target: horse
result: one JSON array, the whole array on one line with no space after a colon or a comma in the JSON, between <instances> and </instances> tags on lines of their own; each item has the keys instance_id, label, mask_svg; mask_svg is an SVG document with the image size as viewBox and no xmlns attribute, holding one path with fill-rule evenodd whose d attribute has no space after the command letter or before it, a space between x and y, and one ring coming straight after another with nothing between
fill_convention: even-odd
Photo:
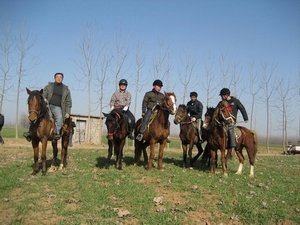
<instances>
[{"instance_id":1,"label":"horse","mask_svg":"<svg viewBox=\"0 0 300 225\"><path fill-rule=\"evenodd\" d=\"M30 125L29 129L31 136L32 140L31 141L34 153L34 163L32 175L36 175L39 170L38 160L39 154L39 141L42 145L42 152L41 156L42 164L42 175L46 175L46 156L47 144L48 140L52 140L53 154L53 158L51 166L52 170L56 170L57 155L58 151L57 142L54 138L55 123L53 118L50 115L50 110L47 105L42 95L44 89L31 91L27 87L26 90L29 96L27 100ZM72 121L72 118L67 118L64 122L62 134L62 142L61 161L58 169L62 169L66 164L67 149L68 147L69 133L71 128L70 125Z\"/></svg>"},{"instance_id":2,"label":"horse","mask_svg":"<svg viewBox=\"0 0 300 225\"><path fill-rule=\"evenodd\" d=\"M174 122L175 125L180 124L180 131L179 135L181 142L183 153L183 167L187 167L187 147L189 144L188 156L189 154L190 162L190 166L191 170L193 168L193 164L199 157L202 154L203 150L202 146L198 139L198 132L196 129L196 125L194 125L189 116L188 117L187 106L183 104L180 104L175 115ZM193 146L196 145L198 152L196 156L192 157L192 154ZM203 143L206 139L206 134L205 136L206 130L202 128L202 134L201 136Z\"/></svg>"},{"instance_id":3,"label":"horse","mask_svg":"<svg viewBox=\"0 0 300 225\"><path fill-rule=\"evenodd\" d=\"M103 114L106 118L106 122L105 122L107 129L108 135L107 133L108 145L108 154L105 166L106 169L109 169L110 163L111 158L113 153L113 149L116 156L116 162L115 167L120 170L122 170L123 150L125 144L125 140L129 133L128 130L128 117L123 113L122 109L118 108L119 109L114 109L109 113L103 113Z\"/></svg>"},{"instance_id":4,"label":"horse","mask_svg":"<svg viewBox=\"0 0 300 225\"><path fill-rule=\"evenodd\" d=\"M225 153L226 147L228 150L228 137L227 135L228 125L233 119L232 115L228 109L228 101L221 101L216 108L210 107L205 114L205 118L203 126L205 129L209 128L207 143L209 149L211 154L211 168L210 172L214 174L215 172L215 166L217 150L220 149L221 151L221 160L222 164L223 176L228 176L227 169L227 162L231 154L231 147L227 152L226 158ZM245 146L248 156L250 165L250 172L249 177L254 177L254 163L257 151L257 136L255 130L250 130L245 127L241 126L236 126L235 131L237 135L237 140L236 153L238 157L239 161L239 166L236 174L241 174L242 172L244 161L245 159L242 150Z\"/></svg>"},{"instance_id":5,"label":"horse","mask_svg":"<svg viewBox=\"0 0 300 225\"><path fill-rule=\"evenodd\" d=\"M174 115L176 112L176 97L175 93L171 92L164 92L165 96L164 100L158 105L154 109L148 123L147 128L144 132L142 141L135 141L135 154L134 163L136 165L140 158L142 151L144 156L144 163L149 166L147 168L149 172L152 169L155 152L155 144L159 143L158 165L157 167L160 171L162 168L162 160L163 156L164 148L167 142L167 139L169 135L170 131L169 114ZM135 131L135 138L137 137L143 118L141 118L136 122ZM148 155L146 149L150 144L150 151L149 162L148 159Z\"/></svg>"}]
</instances>

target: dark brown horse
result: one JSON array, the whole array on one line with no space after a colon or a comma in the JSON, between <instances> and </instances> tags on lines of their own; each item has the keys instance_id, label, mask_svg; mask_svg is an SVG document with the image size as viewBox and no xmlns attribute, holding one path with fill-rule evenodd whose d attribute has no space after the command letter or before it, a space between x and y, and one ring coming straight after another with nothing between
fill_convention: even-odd
<instances>
[{"instance_id":1,"label":"dark brown horse","mask_svg":"<svg viewBox=\"0 0 300 225\"><path fill-rule=\"evenodd\" d=\"M165 92L165 97L163 102L156 106L156 108L153 112L150 118L147 128L144 132L142 141L135 141L135 156L134 163L136 164L140 158L142 151L144 156L144 163L148 165L148 170L152 169L155 152L155 144L159 143L158 165L157 169L162 169L162 160L165 146L167 142L168 135L170 134L170 124L168 119L170 114L174 115L176 112L176 95L172 92ZM142 122L142 117L137 122L135 128L135 136L137 136L139 130ZM148 160L148 155L146 149L150 144L150 150L149 163Z\"/></svg>"},{"instance_id":2,"label":"dark brown horse","mask_svg":"<svg viewBox=\"0 0 300 225\"><path fill-rule=\"evenodd\" d=\"M115 167L119 169L120 170L122 170L123 150L125 143L126 138L128 134L128 117L123 114L122 109L113 109L109 114L105 113L102 114L106 117L106 122L105 122L107 129L108 134L107 135L109 149L108 147L108 153L107 160L105 166L106 169L108 169L110 165L110 161L114 150L114 154L116 155L116 162Z\"/></svg>"},{"instance_id":3,"label":"dark brown horse","mask_svg":"<svg viewBox=\"0 0 300 225\"><path fill-rule=\"evenodd\" d=\"M39 141L42 145L42 152L41 156L42 164L42 174L45 175L46 173L46 156L47 144L48 140L52 140L53 152L53 158L51 168L53 171L56 167L57 159L57 151L58 153L57 145L57 141L53 140L54 136L55 124L54 119L50 117L49 111L42 95L44 89L32 91L27 88L26 89L29 96L27 101L28 107L30 126L29 130L31 135L32 140L31 141L34 153L34 165L32 175L36 175L39 170L38 160L39 154ZM61 162L59 167L61 170L65 164L66 166L66 159L70 129L71 129L70 125L72 121L71 118L67 118L63 126L62 137L62 141Z\"/></svg>"},{"instance_id":4,"label":"dark brown horse","mask_svg":"<svg viewBox=\"0 0 300 225\"><path fill-rule=\"evenodd\" d=\"M227 134L228 126L229 122L233 119L231 114L228 110L228 101L223 101L215 108L207 108L207 112L205 114L205 118L204 122L203 127L209 129L207 143L209 149L211 154L211 173L215 173L215 167L217 150L220 149L221 151L221 158L223 173L224 176L228 176L227 169L227 162L229 157L231 153L231 149L228 146L228 138ZM239 159L239 167L236 174L241 174L242 172L244 161L245 159L243 155L242 150L245 146L247 152L250 164L250 172L249 176L252 177L254 176L254 163L257 151L257 139L256 132L241 126L236 126L237 130L236 133L237 137L237 141L236 152ZM226 156L225 158L225 149L229 149Z\"/></svg>"},{"instance_id":5,"label":"dark brown horse","mask_svg":"<svg viewBox=\"0 0 300 225\"><path fill-rule=\"evenodd\" d=\"M192 122L189 115L188 114L187 110L187 106L183 104L180 104L175 115L174 121L175 125L180 124L180 131L179 136L181 140L181 142L183 153L183 167L187 167L187 148L189 145L188 156L189 154L190 163L190 167L193 168L193 164L199 157L202 154L203 150L201 143L198 140L198 131L196 130L196 126L195 122ZM196 145L198 152L196 156L192 157L192 154L193 146ZM206 135L203 134L207 132L204 128L201 136L203 141L207 140L206 139Z\"/></svg>"}]
</instances>

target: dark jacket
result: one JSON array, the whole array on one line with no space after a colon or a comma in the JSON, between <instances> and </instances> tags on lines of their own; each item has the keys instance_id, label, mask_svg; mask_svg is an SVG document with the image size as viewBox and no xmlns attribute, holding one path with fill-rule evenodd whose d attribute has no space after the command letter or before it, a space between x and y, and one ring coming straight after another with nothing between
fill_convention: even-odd
<instances>
[{"instance_id":1,"label":"dark jacket","mask_svg":"<svg viewBox=\"0 0 300 225\"><path fill-rule=\"evenodd\" d=\"M164 100L165 95L160 92L158 92L153 89L150 91L145 93L142 104L142 113L145 113L147 109L151 109L156 105L162 103Z\"/></svg>"},{"instance_id":2,"label":"dark jacket","mask_svg":"<svg viewBox=\"0 0 300 225\"><path fill-rule=\"evenodd\" d=\"M65 116L67 112L69 114L70 114L72 105L72 101L70 92L69 87L63 84L62 96L61 107L62 111L62 115ZM43 90L43 97L47 99L48 101L49 102L52 97L54 88L54 82L49 82L45 87Z\"/></svg>"},{"instance_id":3,"label":"dark jacket","mask_svg":"<svg viewBox=\"0 0 300 225\"><path fill-rule=\"evenodd\" d=\"M248 121L248 116L245 108L241 102L240 103L239 99L235 98L236 97L231 96L231 99L227 101L232 109L232 113L231 113L235 118L236 121L238 111L239 109L242 114L244 121Z\"/></svg>"},{"instance_id":4,"label":"dark jacket","mask_svg":"<svg viewBox=\"0 0 300 225\"><path fill-rule=\"evenodd\" d=\"M188 106L187 110L190 115L190 117L195 117L197 119L202 119L203 108L203 104L198 100L194 101L196 102L190 101L187 103L187 108Z\"/></svg>"},{"instance_id":5,"label":"dark jacket","mask_svg":"<svg viewBox=\"0 0 300 225\"><path fill-rule=\"evenodd\" d=\"M4 115L0 113L0 131L1 129L4 125Z\"/></svg>"}]
</instances>

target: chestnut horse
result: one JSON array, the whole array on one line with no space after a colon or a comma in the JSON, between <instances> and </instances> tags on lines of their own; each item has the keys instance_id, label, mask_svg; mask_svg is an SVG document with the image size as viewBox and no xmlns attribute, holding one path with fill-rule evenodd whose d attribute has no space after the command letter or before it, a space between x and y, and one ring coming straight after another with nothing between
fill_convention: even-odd
<instances>
[{"instance_id":1,"label":"chestnut horse","mask_svg":"<svg viewBox=\"0 0 300 225\"><path fill-rule=\"evenodd\" d=\"M49 110L43 97L43 89L39 90L41 91L36 90L32 91L27 88L26 89L29 96L27 101L28 107L30 126L29 130L32 139L31 141L34 153L34 163L32 175L36 175L39 170L38 160L39 154L39 141L42 145L42 152L41 156L42 164L42 175L46 175L46 156L47 144L48 140L52 140L53 154L53 158L51 166L51 170L56 170L57 156L58 150L57 145L57 141L53 140L54 136L55 124L54 119L49 115ZM70 133L72 118L67 118L64 123L61 134L62 134L62 143L61 160L60 164L59 169L62 169L66 164L67 149L68 147L69 133Z\"/></svg>"},{"instance_id":2,"label":"chestnut horse","mask_svg":"<svg viewBox=\"0 0 300 225\"><path fill-rule=\"evenodd\" d=\"M106 122L105 122L107 129L108 134L107 135L109 149L108 147L108 154L105 166L106 169L108 169L110 165L110 161L113 153L113 149L114 149L114 153L116 156L116 162L115 167L120 170L122 170L123 150L125 144L125 140L128 134L128 117L123 113L122 109L113 109L109 114L105 113L102 114L106 117Z\"/></svg>"},{"instance_id":3,"label":"chestnut horse","mask_svg":"<svg viewBox=\"0 0 300 225\"><path fill-rule=\"evenodd\" d=\"M163 156L164 148L167 142L167 139L170 133L170 124L168 119L170 114L174 115L176 112L176 95L172 92L164 92L165 96L164 101L158 105L156 107L153 111L148 123L147 127L144 132L142 141L135 141L135 154L134 165L139 161L142 151L144 156L144 163L148 165L148 170L152 169L155 152L155 144L159 143L158 165L157 169L162 169L162 160ZM142 122L142 117L137 122L135 128L135 137L137 136ZM150 144L150 151L149 162L148 159L148 155L146 149Z\"/></svg>"},{"instance_id":4,"label":"chestnut horse","mask_svg":"<svg viewBox=\"0 0 300 225\"><path fill-rule=\"evenodd\" d=\"M179 136L181 140L181 142L183 153L183 167L187 167L187 146L189 145L188 155L189 155L190 162L190 166L191 170L193 168L193 164L199 157L202 154L203 150L201 143L198 142L198 132L196 129L196 124L192 124L195 123L191 121L190 116L188 116L187 107L186 105L182 104L180 104L175 115L174 122L175 125L180 124L180 131ZM192 154L193 146L196 145L198 152L196 156L192 157ZM202 133L201 137L204 142L206 139L206 130L202 128Z\"/></svg>"},{"instance_id":5,"label":"chestnut horse","mask_svg":"<svg viewBox=\"0 0 300 225\"><path fill-rule=\"evenodd\" d=\"M221 101L216 108L207 108L207 112L205 114L205 118L204 122L203 127L209 129L207 143L209 149L211 154L211 173L215 173L215 167L217 150L220 149L221 151L221 158L223 173L224 176L228 176L227 169L227 162L229 157L231 153L231 149L228 146L228 138L227 133L228 129L228 125L233 119L231 114L228 110L228 101ZM250 172L249 176L254 178L254 163L257 151L257 137L256 132L241 126L235 127L237 139L236 144L236 153L239 159L239 166L236 174L241 174L242 172L244 161L245 159L242 150L245 146L247 152L250 164ZM229 149L226 156L225 158L225 149Z\"/></svg>"}]
</instances>

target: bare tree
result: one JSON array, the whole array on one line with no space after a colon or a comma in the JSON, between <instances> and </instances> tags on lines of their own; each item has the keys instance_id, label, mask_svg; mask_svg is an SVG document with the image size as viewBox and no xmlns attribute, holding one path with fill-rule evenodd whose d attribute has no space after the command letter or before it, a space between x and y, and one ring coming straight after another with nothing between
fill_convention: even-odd
<instances>
[{"instance_id":1,"label":"bare tree","mask_svg":"<svg viewBox=\"0 0 300 225\"><path fill-rule=\"evenodd\" d=\"M231 91L235 97L239 98L241 97L241 93L242 93L244 89L245 91L245 87L240 87L242 79L242 75L241 74L242 70L242 66L239 66L237 63L233 62L232 65L232 83L232 87Z\"/></svg>"},{"instance_id":2,"label":"bare tree","mask_svg":"<svg viewBox=\"0 0 300 225\"><path fill-rule=\"evenodd\" d=\"M127 36L126 39L122 42L121 43L122 37L122 31L120 31L117 35L116 33L115 42L116 52L112 57L115 61L115 74L114 72L115 78L115 83L116 91L118 88L118 84L120 75L126 73L127 69L122 73L122 70L127 57L128 57L129 53L129 52L127 44Z\"/></svg>"},{"instance_id":3,"label":"bare tree","mask_svg":"<svg viewBox=\"0 0 300 225\"><path fill-rule=\"evenodd\" d=\"M91 31L91 27L88 23L85 28L86 28L86 31L79 46L78 53L82 56L83 60L81 63L81 61L75 62L83 78L79 79L82 81L83 80L85 85L84 90L86 90L88 95L88 107L87 132L87 137L88 143L92 144L91 143L91 109L92 105L91 96L91 86L93 78L96 72L96 68L98 61L100 52L95 48L95 44L93 39L93 35Z\"/></svg>"},{"instance_id":4,"label":"bare tree","mask_svg":"<svg viewBox=\"0 0 300 225\"><path fill-rule=\"evenodd\" d=\"M189 55L186 55L184 62L183 60L182 62L184 70L183 72L179 71L179 78L180 82L183 86L182 91L183 89L183 93L182 103L185 104L186 102L186 95L188 91L189 87L191 89L196 87L197 85L197 79L196 81L195 71L196 61L194 57L191 58Z\"/></svg>"},{"instance_id":5,"label":"bare tree","mask_svg":"<svg viewBox=\"0 0 300 225\"><path fill-rule=\"evenodd\" d=\"M153 70L152 74L152 78L164 80L166 76L166 75L170 70L169 63L166 63L168 57L168 53L169 47L166 48L166 50L164 50L164 44L163 40L161 43L159 40L159 52L152 60L152 70ZM167 64L167 66L164 65Z\"/></svg>"},{"instance_id":6,"label":"bare tree","mask_svg":"<svg viewBox=\"0 0 300 225\"><path fill-rule=\"evenodd\" d=\"M261 68L262 66L263 72L262 77L264 93L265 94L266 110L266 118L267 116L266 123L267 121L266 146L267 152L269 152L270 136L270 125L271 117L270 113L271 105L271 97L274 90L274 84L272 83L272 79L274 75L274 72L277 66L272 66L269 72L268 64L266 63L262 63Z\"/></svg>"},{"instance_id":7,"label":"bare tree","mask_svg":"<svg viewBox=\"0 0 300 225\"><path fill-rule=\"evenodd\" d=\"M97 74L96 81L97 79L97 85L96 93L98 93L99 100L100 116L100 145L102 145L102 140L103 122L103 114L102 114L105 103L104 94L106 91L106 87L109 82L108 76L109 78L108 70L110 67L111 59L112 59L106 51L102 48L100 56L100 62L98 65L99 71L100 69L100 74ZM107 100L107 102L107 107L109 104Z\"/></svg>"},{"instance_id":8,"label":"bare tree","mask_svg":"<svg viewBox=\"0 0 300 225\"><path fill-rule=\"evenodd\" d=\"M9 76L9 72L11 68L12 62L11 58L10 57L11 53L14 51L15 47L14 42L15 44L15 39L12 34L11 32L11 28L9 27L6 29L2 28L1 30L4 38L3 37L3 42L0 43L0 50L1 50L0 54L3 58L2 57L3 61L0 64L0 85L1 89L0 96L0 112L2 112L3 103L4 97L5 99L5 94L7 90L11 89L12 85L8 85L8 82L11 80L12 76Z\"/></svg>"},{"instance_id":9,"label":"bare tree","mask_svg":"<svg viewBox=\"0 0 300 225\"><path fill-rule=\"evenodd\" d=\"M257 82L259 82L259 77L257 71L254 71L254 62L251 62L249 66L249 80L250 78L249 85L249 90L251 97L251 102L250 119L250 129L253 129L254 119L255 104L257 97L258 94L261 88L261 84Z\"/></svg>"},{"instance_id":10,"label":"bare tree","mask_svg":"<svg viewBox=\"0 0 300 225\"><path fill-rule=\"evenodd\" d=\"M230 88L232 80L231 76L230 78L230 72L229 74L230 68L230 62L227 62L227 54L225 54L221 53L221 55L219 59L219 63L221 72L222 80L221 85L222 87L226 87Z\"/></svg>"},{"instance_id":11,"label":"bare tree","mask_svg":"<svg viewBox=\"0 0 300 225\"><path fill-rule=\"evenodd\" d=\"M18 138L18 128L19 120L18 122L19 106L19 98L21 90L21 84L23 79L27 76L28 76L28 72L34 68L38 63L37 59L36 61L37 56L32 56L32 58L28 61L26 61L29 55L30 50L32 49L35 43L35 39L30 39L30 30L26 31L26 22L24 22L20 27L19 34L17 42L18 42L17 48L19 56L18 55L17 76L17 80L16 101L16 109L15 130L16 136L14 137Z\"/></svg>"},{"instance_id":12,"label":"bare tree","mask_svg":"<svg viewBox=\"0 0 300 225\"><path fill-rule=\"evenodd\" d=\"M293 94L292 96L293 90L297 89L296 88L296 83L292 83L290 82L292 81L281 78L281 79L277 81L277 87L276 89L279 97L278 99L281 104L275 104L276 109L277 108L281 115L281 119L279 121L278 126L279 124L278 130L282 130L282 143L284 152L285 154L286 147L288 144L288 125L292 123L295 119L296 118L291 118L292 114L291 105Z\"/></svg>"}]
</instances>

